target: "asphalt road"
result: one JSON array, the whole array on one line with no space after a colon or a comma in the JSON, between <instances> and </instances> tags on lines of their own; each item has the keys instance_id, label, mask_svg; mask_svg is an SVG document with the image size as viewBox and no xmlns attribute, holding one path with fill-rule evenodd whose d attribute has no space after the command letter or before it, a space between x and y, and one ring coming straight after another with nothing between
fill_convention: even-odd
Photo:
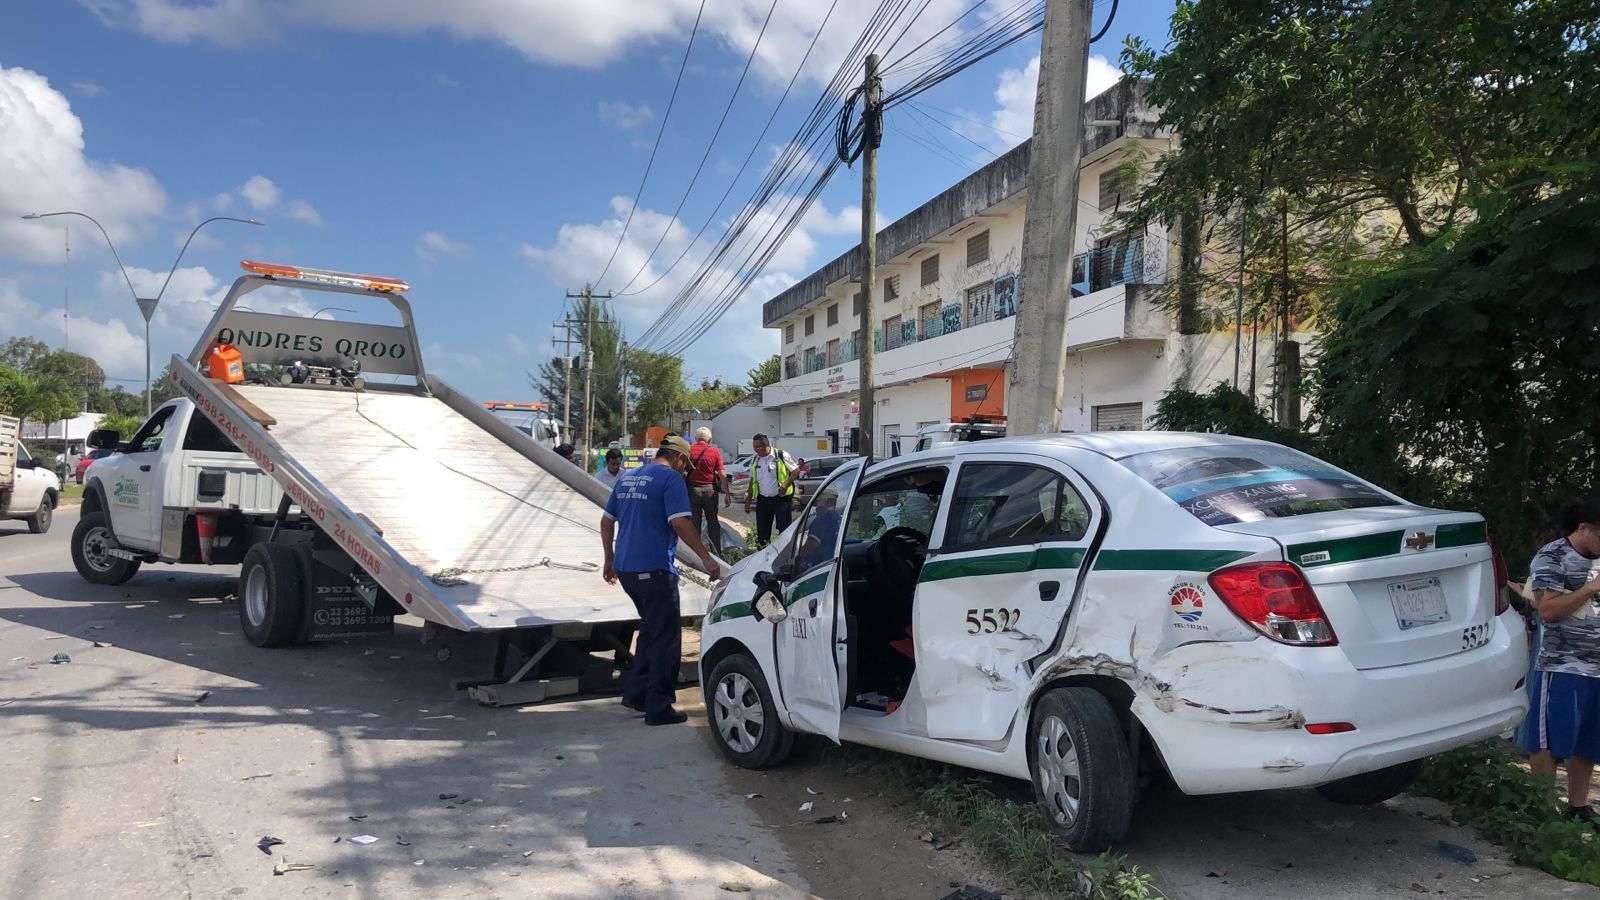
<instances>
[{"instance_id":1,"label":"asphalt road","mask_svg":"<svg viewBox=\"0 0 1600 900\"><path fill-rule=\"evenodd\" d=\"M23 524L0 521L0 898L412 897L676 898L725 896L724 881L750 886L749 897L939 898L949 880L977 874L973 861L928 851L903 813L873 801L877 786L840 770L829 753L763 775L731 771L710 748L692 690L679 695L692 717L690 727L650 728L606 698L507 710L481 708L448 684L487 671L490 647L465 643L448 664L438 664L408 624L390 637L267 651L250 647L238 633L234 569L150 566L121 588L89 586L72 571L67 544L77 511L63 507L49 535L28 535ZM1144 797L1124 852L1174 900L1273 900L1284 897L1600 898L1600 891L1517 866L1468 829L1448 824L1439 804L1405 797L1376 808L1338 807L1309 790L1194 798L1157 788ZM792 804L808 799L807 786L853 800L849 827L794 830ZM1478 862L1466 866L1436 849L1441 840L1473 850ZM285 841L268 855L256 847L266 835ZM272 874L283 861L314 868Z\"/></svg>"}]
</instances>

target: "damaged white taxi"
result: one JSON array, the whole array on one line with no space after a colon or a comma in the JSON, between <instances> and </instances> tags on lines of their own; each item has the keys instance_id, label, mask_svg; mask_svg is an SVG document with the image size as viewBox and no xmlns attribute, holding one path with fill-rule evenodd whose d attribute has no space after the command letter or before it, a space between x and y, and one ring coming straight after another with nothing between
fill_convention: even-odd
<instances>
[{"instance_id":1,"label":"damaged white taxi","mask_svg":"<svg viewBox=\"0 0 1600 900\"><path fill-rule=\"evenodd\" d=\"M1182 791L1197 794L1313 786L1337 801L1374 804L1407 788L1423 757L1511 729L1526 712L1527 647L1522 622L1505 604L1505 571L1480 515L1422 508L1313 457L1275 444L1217 435L1123 432L989 440L839 468L781 540L745 560L718 586L702 632L701 680L714 742L737 765L761 769L782 761L801 732L1031 780L1047 819L1074 849L1096 851L1125 836L1142 774L1163 768Z\"/></svg>"}]
</instances>

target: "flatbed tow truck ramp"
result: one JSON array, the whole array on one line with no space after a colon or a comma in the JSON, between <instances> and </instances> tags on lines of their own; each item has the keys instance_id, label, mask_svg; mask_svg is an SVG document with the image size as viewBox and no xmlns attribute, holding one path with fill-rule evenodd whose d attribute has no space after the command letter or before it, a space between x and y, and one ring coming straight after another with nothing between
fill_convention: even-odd
<instances>
[{"instance_id":1,"label":"flatbed tow truck ramp","mask_svg":"<svg viewBox=\"0 0 1600 900\"><path fill-rule=\"evenodd\" d=\"M172 375L187 400L282 490L275 510L210 509L201 498L167 494L166 521L183 520L158 558L176 562L203 528L227 537L225 557L242 555L240 614L253 642L266 646L381 629L399 611L419 616L440 660L449 659L451 638L490 631L499 636L493 679L459 684L486 705L504 705L614 688L639 620L621 586L604 583L598 525L608 490L578 468L425 371L404 281L247 261L192 354L172 359ZM239 308L240 299L264 288L341 293L390 304L399 314L399 326L263 313ZM680 548L683 616L703 616L710 592L696 561ZM210 377L210 356L219 342L237 349L249 378L241 384ZM512 648L521 651L521 667L508 673Z\"/></svg>"}]
</instances>

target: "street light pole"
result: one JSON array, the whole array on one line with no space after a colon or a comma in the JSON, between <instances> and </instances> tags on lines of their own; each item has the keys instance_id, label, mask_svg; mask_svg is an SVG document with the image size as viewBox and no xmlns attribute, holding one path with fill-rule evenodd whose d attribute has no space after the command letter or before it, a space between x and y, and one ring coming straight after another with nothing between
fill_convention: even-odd
<instances>
[{"instance_id":1,"label":"street light pole","mask_svg":"<svg viewBox=\"0 0 1600 900\"><path fill-rule=\"evenodd\" d=\"M66 215L73 215L87 219L100 230L107 243L132 294L144 320L145 332L145 401L147 419L152 410L150 322L162 296L194 237L201 228L213 221L230 221L259 226L265 225L259 220L220 216L211 217L201 222L192 229L170 269L162 286L154 298L140 297L134 288L112 240L102 225L94 217L82 212L70 210L46 213L33 213L22 215L23 219L31 220Z\"/></svg>"},{"instance_id":2,"label":"street light pole","mask_svg":"<svg viewBox=\"0 0 1600 900\"><path fill-rule=\"evenodd\" d=\"M309 317L313 319L318 315L324 312L333 311L340 311L350 313L356 313L357 310L339 307L327 307L317 310Z\"/></svg>"}]
</instances>

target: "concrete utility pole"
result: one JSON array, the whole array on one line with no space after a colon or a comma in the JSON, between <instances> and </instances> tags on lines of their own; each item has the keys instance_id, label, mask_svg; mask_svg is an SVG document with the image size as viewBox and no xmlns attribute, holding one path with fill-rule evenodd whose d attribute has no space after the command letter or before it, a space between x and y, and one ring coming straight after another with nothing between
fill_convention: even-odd
<instances>
[{"instance_id":1,"label":"concrete utility pole","mask_svg":"<svg viewBox=\"0 0 1600 900\"><path fill-rule=\"evenodd\" d=\"M564 428L570 433L571 427L570 419L571 407L571 382L572 368L571 345L575 343L572 337L572 327L576 322L568 316L561 321L552 323L552 328L562 328L562 338L552 340L552 345L559 344L563 346L563 369L564 373L563 386L564 393L563 400L563 414L562 423Z\"/></svg>"},{"instance_id":2,"label":"concrete utility pole","mask_svg":"<svg viewBox=\"0 0 1600 900\"><path fill-rule=\"evenodd\" d=\"M1022 266L1022 292L1015 329L1015 350L1009 402L1008 435L1060 432L1064 388L1069 304L1083 129L1083 112L1092 0L1047 0L1028 180Z\"/></svg>"},{"instance_id":3,"label":"concrete utility pole","mask_svg":"<svg viewBox=\"0 0 1600 900\"><path fill-rule=\"evenodd\" d=\"M621 354L621 414L622 438L628 448L632 448L631 434L628 419L629 411L628 388L628 344L624 339L620 346Z\"/></svg>"},{"instance_id":4,"label":"concrete utility pole","mask_svg":"<svg viewBox=\"0 0 1600 900\"><path fill-rule=\"evenodd\" d=\"M877 152L882 133L881 80L878 75L879 55L871 54L866 58L863 91L863 133L861 279L862 285L860 319L858 426L860 441L854 449L858 455L871 458L874 448L874 431L876 426L874 374L874 324L875 320L874 287L876 264L876 238L875 215L877 184Z\"/></svg>"},{"instance_id":5,"label":"concrete utility pole","mask_svg":"<svg viewBox=\"0 0 1600 900\"><path fill-rule=\"evenodd\" d=\"M582 338L583 350L584 386L583 399L584 419L583 452L585 456L585 469L587 469L587 456L592 450L593 412L592 375L594 355L593 346L593 339L595 300L611 300L613 295L610 291L603 295L594 294L592 286L587 284L579 293L567 292L567 298L580 299L584 302L583 334Z\"/></svg>"}]
</instances>

